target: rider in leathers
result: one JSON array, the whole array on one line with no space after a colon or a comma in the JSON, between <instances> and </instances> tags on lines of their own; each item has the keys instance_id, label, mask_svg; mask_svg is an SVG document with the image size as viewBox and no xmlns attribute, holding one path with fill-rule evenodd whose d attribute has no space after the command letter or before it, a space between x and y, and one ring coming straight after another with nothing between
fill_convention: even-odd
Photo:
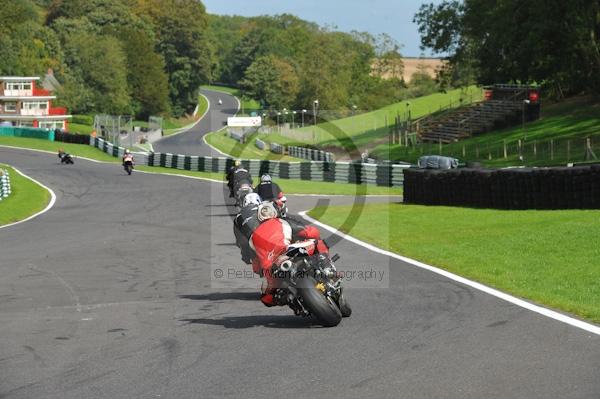
<instances>
[{"instance_id":1,"label":"rider in leathers","mask_svg":"<svg viewBox=\"0 0 600 399\"><path fill-rule=\"evenodd\" d=\"M297 231L294 232L291 225L285 220L277 217L277 212L272 203L263 203L259 208L258 215L261 222L252 235L250 242L256 254L252 264L254 273L261 274L266 278L267 286L261 296L261 301L267 306L273 306L277 305L273 296L274 291L277 287L277 282L273 275L273 266L279 263L285 258L285 254L293 239L303 240L307 241L308 246L306 248L308 255L312 255L316 253L328 253L328 249L324 241L320 239L319 231L313 226L301 226L296 224Z\"/></svg>"},{"instance_id":2,"label":"rider in leathers","mask_svg":"<svg viewBox=\"0 0 600 399\"><path fill-rule=\"evenodd\" d=\"M244 198L243 205L240 211L234 220L234 234L236 238L236 243L241 250L242 260L247 264L251 264L255 254L249 244L249 241L252 234L260 224L258 217L258 210L261 200L257 193L249 193Z\"/></svg>"},{"instance_id":3,"label":"rider in leathers","mask_svg":"<svg viewBox=\"0 0 600 399\"><path fill-rule=\"evenodd\" d=\"M252 186L253 182L252 176L247 169L240 165L233 171L231 175L230 186L230 197L234 197L242 185L245 184Z\"/></svg>"}]
</instances>

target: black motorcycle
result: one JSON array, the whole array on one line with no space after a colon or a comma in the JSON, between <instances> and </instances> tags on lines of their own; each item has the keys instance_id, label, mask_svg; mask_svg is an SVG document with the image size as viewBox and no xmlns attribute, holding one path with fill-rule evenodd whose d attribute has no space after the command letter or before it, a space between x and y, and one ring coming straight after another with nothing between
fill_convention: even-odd
<instances>
[{"instance_id":1,"label":"black motorcycle","mask_svg":"<svg viewBox=\"0 0 600 399\"><path fill-rule=\"evenodd\" d=\"M60 152L59 151L58 156L61 162L61 164L74 164L74 162L73 157L69 154L65 152Z\"/></svg>"},{"instance_id":2,"label":"black motorcycle","mask_svg":"<svg viewBox=\"0 0 600 399\"><path fill-rule=\"evenodd\" d=\"M236 206L241 209L243 203L244 197L248 194L253 192L253 189L251 185L247 183L242 183L239 187L236 193L235 192Z\"/></svg>"},{"instance_id":3,"label":"black motorcycle","mask_svg":"<svg viewBox=\"0 0 600 399\"><path fill-rule=\"evenodd\" d=\"M337 254L330 258L327 254L321 254L309 255L305 248L305 243L291 244L286 254L290 258L273 267L273 275L276 279L277 285L274 294L275 301L279 306L288 305L296 315L305 316L313 315L322 326L331 327L338 325L343 317L349 317L352 312L351 308L344 295L341 280L333 263L340 258Z\"/></svg>"}]
</instances>

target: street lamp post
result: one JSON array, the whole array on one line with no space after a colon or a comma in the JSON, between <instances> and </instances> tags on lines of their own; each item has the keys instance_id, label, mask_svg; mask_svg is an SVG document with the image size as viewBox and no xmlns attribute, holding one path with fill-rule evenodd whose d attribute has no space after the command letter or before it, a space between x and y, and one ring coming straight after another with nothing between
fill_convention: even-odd
<instances>
[{"instance_id":1,"label":"street lamp post","mask_svg":"<svg viewBox=\"0 0 600 399\"><path fill-rule=\"evenodd\" d=\"M316 127L317 117L317 112L319 104L319 103L318 99L313 101L313 114L314 124Z\"/></svg>"},{"instance_id":2,"label":"street lamp post","mask_svg":"<svg viewBox=\"0 0 600 399\"><path fill-rule=\"evenodd\" d=\"M525 99L524 101L523 99L522 114L522 130L524 134L524 138L526 141L527 137L527 133L525 129L525 109L526 105L530 104L530 100L529 99Z\"/></svg>"},{"instance_id":3,"label":"street lamp post","mask_svg":"<svg viewBox=\"0 0 600 399\"><path fill-rule=\"evenodd\" d=\"M352 115L355 115L357 108L357 106L356 105L352 105L352 111L353 109Z\"/></svg>"},{"instance_id":4,"label":"street lamp post","mask_svg":"<svg viewBox=\"0 0 600 399\"><path fill-rule=\"evenodd\" d=\"M296 111L294 111L296 110L292 111L292 129L294 129L295 117Z\"/></svg>"},{"instance_id":5,"label":"street lamp post","mask_svg":"<svg viewBox=\"0 0 600 399\"><path fill-rule=\"evenodd\" d=\"M280 133L280 119L279 119L281 115L281 112L277 112L277 125L278 133Z\"/></svg>"},{"instance_id":6,"label":"street lamp post","mask_svg":"<svg viewBox=\"0 0 600 399\"><path fill-rule=\"evenodd\" d=\"M304 109L302 111L302 127L304 127L304 116L307 111L308 110Z\"/></svg>"}]
</instances>

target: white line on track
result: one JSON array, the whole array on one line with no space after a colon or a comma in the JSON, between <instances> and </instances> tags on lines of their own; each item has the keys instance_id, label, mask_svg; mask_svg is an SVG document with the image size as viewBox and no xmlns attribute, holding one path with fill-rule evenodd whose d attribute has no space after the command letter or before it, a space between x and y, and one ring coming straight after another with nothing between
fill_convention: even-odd
<instances>
[{"instance_id":1,"label":"white line on track","mask_svg":"<svg viewBox=\"0 0 600 399\"><path fill-rule=\"evenodd\" d=\"M401 255L382 249L341 232L331 226L325 224L307 215L307 211L303 211L298 214L305 219L351 242L374 252L403 261L417 267L430 271L478 290L518 306L555 320L559 321L584 330L600 336L600 327L568 316L563 314L531 303L482 284L468 279L455 274Z\"/></svg>"},{"instance_id":2,"label":"white line on track","mask_svg":"<svg viewBox=\"0 0 600 399\"><path fill-rule=\"evenodd\" d=\"M38 181L26 175L19 170L13 166L10 167L22 176L28 179L37 184L48 191L51 197L50 201L46 207L42 210L30 216L25 219L9 224L0 226L0 229L2 229L17 225L28 221L49 211L54 205L56 201L56 196L54 192L48 187L44 185Z\"/></svg>"}]
</instances>

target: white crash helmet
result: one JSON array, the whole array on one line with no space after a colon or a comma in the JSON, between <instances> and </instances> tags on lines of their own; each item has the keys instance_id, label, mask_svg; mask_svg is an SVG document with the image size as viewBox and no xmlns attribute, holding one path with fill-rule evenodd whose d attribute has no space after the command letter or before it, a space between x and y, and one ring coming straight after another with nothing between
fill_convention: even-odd
<instances>
[{"instance_id":1,"label":"white crash helmet","mask_svg":"<svg viewBox=\"0 0 600 399\"><path fill-rule=\"evenodd\" d=\"M268 174L263 174L261 177L261 182L272 182L272 179L270 175Z\"/></svg>"},{"instance_id":2,"label":"white crash helmet","mask_svg":"<svg viewBox=\"0 0 600 399\"><path fill-rule=\"evenodd\" d=\"M243 205L244 207L250 205L260 205L261 201L261 200L260 196L256 193L249 193L244 197L243 201Z\"/></svg>"},{"instance_id":3,"label":"white crash helmet","mask_svg":"<svg viewBox=\"0 0 600 399\"><path fill-rule=\"evenodd\" d=\"M276 218L278 213L273 204L269 202L266 202L261 204L258 209L258 216L257 216L259 221L262 222L266 220Z\"/></svg>"}]
</instances>

